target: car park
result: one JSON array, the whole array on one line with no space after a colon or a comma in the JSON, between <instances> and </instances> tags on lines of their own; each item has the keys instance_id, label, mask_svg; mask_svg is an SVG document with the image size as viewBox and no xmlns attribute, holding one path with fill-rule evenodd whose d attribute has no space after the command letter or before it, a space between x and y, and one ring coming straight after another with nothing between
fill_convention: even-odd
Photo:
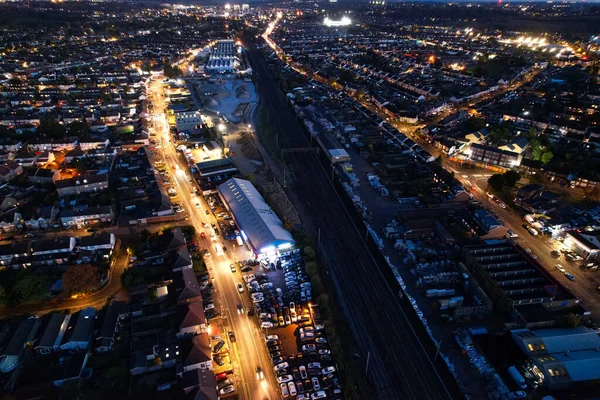
<instances>
[{"instance_id":1,"label":"car park","mask_svg":"<svg viewBox=\"0 0 600 400\"><path fill-rule=\"evenodd\" d=\"M321 364L318 362L313 362L308 364L308 369L319 369L321 368Z\"/></svg>"}]
</instances>

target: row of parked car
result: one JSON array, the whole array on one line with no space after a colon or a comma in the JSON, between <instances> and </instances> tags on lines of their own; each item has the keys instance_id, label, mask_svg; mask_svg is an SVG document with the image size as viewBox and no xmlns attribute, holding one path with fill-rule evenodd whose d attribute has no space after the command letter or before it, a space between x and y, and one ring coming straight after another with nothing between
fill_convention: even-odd
<instances>
[{"instance_id":1,"label":"row of parked car","mask_svg":"<svg viewBox=\"0 0 600 400\"><path fill-rule=\"evenodd\" d=\"M329 398L336 399L343 399L341 385L339 379L336 375L336 369L333 362L323 326L307 322L300 324L296 331L298 352L288 355L282 350L277 335L266 336L265 340L267 348L271 356L273 367L279 386L281 394L284 399L294 397L301 400L312 400Z\"/></svg>"}]
</instances>

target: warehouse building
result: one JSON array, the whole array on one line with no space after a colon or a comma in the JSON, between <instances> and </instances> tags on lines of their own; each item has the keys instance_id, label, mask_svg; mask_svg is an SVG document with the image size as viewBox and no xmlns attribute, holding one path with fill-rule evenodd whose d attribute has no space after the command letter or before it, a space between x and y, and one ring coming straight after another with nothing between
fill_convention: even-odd
<instances>
[{"instance_id":1,"label":"warehouse building","mask_svg":"<svg viewBox=\"0 0 600 400\"><path fill-rule=\"evenodd\" d=\"M251 182L242 179L232 178L217 187L219 195L232 215L240 230L241 235L245 241L257 255L271 255L280 250L291 247L294 243L292 235L283 227L283 223L271 209Z\"/></svg>"},{"instance_id":2,"label":"warehouse building","mask_svg":"<svg viewBox=\"0 0 600 400\"><path fill-rule=\"evenodd\" d=\"M533 373L542 379L544 385L551 389L562 389L569 388L576 384L582 384L600 379L600 370L598 366L600 362L600 338L598 334L588 328L582 326L571 329L544 329L536 330L522 329L512 330L511 335L516 344L530 360L534 367Z\"/></svg>"}]
</instances>

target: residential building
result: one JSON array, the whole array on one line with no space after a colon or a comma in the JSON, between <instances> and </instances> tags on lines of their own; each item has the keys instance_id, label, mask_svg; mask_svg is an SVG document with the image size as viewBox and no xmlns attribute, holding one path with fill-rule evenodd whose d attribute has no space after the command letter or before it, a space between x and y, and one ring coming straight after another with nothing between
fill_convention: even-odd
<instances>
[{"instance_id":1,"label":"residential building","mask_svg":"<svg viewBox=\"0 0 600 400\"><path fill-rule=\"evenodd\" d=\"M116 242L116 238L114 234L106 232L101 233L88 236L84 236L80 238L79 244L79 248L82 250L92 251L105 250L112 250L114 247Z\"/></svg>"},{"instance_id":2,"label":"residential building","mask_svg":"<svg viewBox=\"0 0 600 400\"><path fill-rule=\"evenodd\" d=\"M114 215L112 208L109 205L104 207L91 207L68 210L64 210L60 212L59 217L63 226L67 227L70 226L86 226L104 222L112 222Z\"/></svg>"},{"instance_id":3,"label":"residential building","mask_svg":"<svg viewBox=\"0 0 600 400\"><path fill-rule=\"evenodd\" d=\"M37 240L32 243L31 248L31 254L36 256L41 255L63 253L68 253L73 252L76 244L76 237L57 237L53 239L47 239Z\"/></svg>"},{"instance_id":4,"label":"residential building","mask_svg":"<svg viewBox=\"0 0 600 400\"><path fill-rule=\"evenodd\" d=\"M27 346L32 343L39 327L39 320L35 317L29 317L29 318L22 320L11 334L11 339L3 350L0 356L0 373L7 373L16 368L19 364L22 356Z\"/></svg>"},{"instance_id":5,"label":"residential building","mask_svg":"<svg viewBox=\"0 0 600 400\"><path fill-rule=\"evenodd\" d=\"M61 350L87 350L90 345L94 328L97 312L93 307L88 307L73 315L70 322L60 347Z\"/></svg>"},{"instance_id":6,"label":"residential building","mask_svg":"<svg viewBox=\"0 0 600 400\"><path fill-rule=\"evenodd\" d=\"M483 209L479 209L474 212L473 217L474 220L481 229L483 233L479 236L484 240L489 239L501 239L507 237L508 229L502 225L499 219L491 215L488 211Z\"/></svg>"},{"instance_id":7,"label":"residential building","mask_svg":"<svg viewBox=\"0 0 600 400\"><path fill-rule=\"evenodd\" d=\"M470 157L473 161L485 164L485 165L498 166L507 169L515 167L519 165L522 157L517 153L499 149L499 148L477 144L471 144L470 149L471 153Z\"/></svg>"},{"instance_id":8,"label":"residential building","mask_svg":"<svg viewBox=\"0 0 600 400\"><path fill-rule=\"evenodd\" d=\"M65 179L55 181L56 189L59 196L65 196L83 193L92 193L108 189L108 174L99 174L97 175L81 175L76 177Z\"/></svg>"},{"instance_id":9,"label":"residential building","mask_svg":"<svg viewBox=\"0 0 600 400\"><path fill-rule=\"evenodd\" d=\"M70 321L72 315L61 313L53 313L46 322L41 336L35 347L36 351L41 354L47 354L60 351L60 346Z\"/></svg>"},{"instance_id":10,"label":"residential building","mask_svg":"<svg viewBox=\"0 0 600 400\"><path fill-rule=\"evenodd\" d=\"M209 344L209 337L207 333L203 333L198 335L187 338L180 341L181 366L178 364L178 374L197 369L206 370L213 370L211 355L212 351Z\"/></svg>"},{"instance_id":11,"label":"residential building","mask_svg":"<svg viewBox=\"0 0 600 400\"><path fill-rule=\"evenodd\" d=\"M205 332L206 328L206 320L204 314L203 305L202 301L198 301L191 303L177 305L175 321L179 329L177 336L181 337L189 335L193 335Z\"/></svg>"}]
</instances>

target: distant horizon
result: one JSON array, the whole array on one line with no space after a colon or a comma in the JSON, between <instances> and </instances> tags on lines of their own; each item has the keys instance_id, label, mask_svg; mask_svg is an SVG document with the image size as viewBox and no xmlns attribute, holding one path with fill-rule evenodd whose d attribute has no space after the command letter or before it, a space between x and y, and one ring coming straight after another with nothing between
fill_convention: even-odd
<instances>
[{"instance_id":1,"label":"distant horizon","mask_svg":"<svg viewBox=\"0 0 600 400\"><path fill-rule=\"evenodd\" d=\"M484 3L505 3L518 4L522 3L533 4L600 4L600 0L500 0L456 0L452 1L444 0L383 0L389 4L433 3L463 4ZM261 3L265 4L280 3L289 3L291 0L243 0L241 1L227 0L147 0L132 0L138 3L158 3L211 5L220 4L240 4ZM337 2L332 4L352 4L363 3L368 4L374 0L337 0ZM297 2L298 4L307 3L329 3L328 0L302 0Z\"/></svg>"}]
</instances>

